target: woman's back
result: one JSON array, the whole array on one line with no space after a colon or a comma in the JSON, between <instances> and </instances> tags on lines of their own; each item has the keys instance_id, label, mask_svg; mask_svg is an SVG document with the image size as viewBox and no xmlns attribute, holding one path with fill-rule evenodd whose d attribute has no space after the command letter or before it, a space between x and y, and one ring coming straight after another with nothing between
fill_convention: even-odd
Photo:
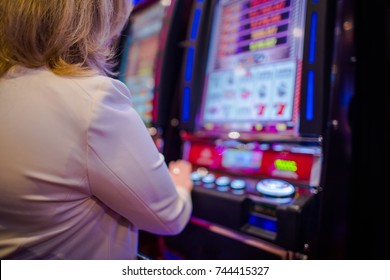
<instances>
[{"instance_id":1,"label":"woman's back","mask_svg":"<svg viewBox=\"0 0 390 280\"><path fill-rule=\"evenodd\" d=\"M164 234L173 234L182 229L189 217L190 207L184 212L173 204L179 198L166 171L163 159L155 147L140 119L131 106L129 93L122 83L103 76L87 77L60 77L45 69L29 69L15 66L8 74L0 79L0 191L0 258L79 259L132 259L136 257L137 227Z\"/></svg>"}]
</instances>

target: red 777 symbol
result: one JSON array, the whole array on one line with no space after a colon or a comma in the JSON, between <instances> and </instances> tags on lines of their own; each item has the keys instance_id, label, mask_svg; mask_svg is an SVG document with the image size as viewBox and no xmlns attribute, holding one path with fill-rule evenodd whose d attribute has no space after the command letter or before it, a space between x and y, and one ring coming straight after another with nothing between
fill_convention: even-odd
<instances>
[{"instance_id":1,"label":"red 777 symbol","mask_svg":"<svg viewBox=\"0 0 390 280\"><path fill-rule=\"evenodd\" d=\"M286 104L284 103L277 103L279 104L275 104L274 106L276 109L276 113L278 116L283 115L284 111L286 107Z\"/></svg>"},{"instance_id":2,"label":"red 777 symbol","mask_svg":"<svg viewBox=\"0 0 390 280\"><path fill-rule=\"evenodd\" d=\"M257 115L262 116L264 113L266 106L267 105L261 104L255 106L257 110Z\"/></svg>"}]
</instances>

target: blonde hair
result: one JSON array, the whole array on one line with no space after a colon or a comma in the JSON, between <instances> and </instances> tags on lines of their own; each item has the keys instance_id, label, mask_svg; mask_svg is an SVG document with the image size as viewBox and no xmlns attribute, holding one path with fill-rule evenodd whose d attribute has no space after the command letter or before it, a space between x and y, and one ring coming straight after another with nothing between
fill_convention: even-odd
<instances>
[{"instance_id":1,"label":"blonde hair","mask_svg":"<svg viewBox=\"0 0 390 280\"><path fill-rule=\"evenodd\" d=\"M132 6L129 0L0 0L0 77L14 65L20 65L31 68L47 67L57 74L62 75L87 75L98 72L103 74L110 74L113 66L113 59L115 55L114 40L118 37L128 18Z\"/></svg>"}]
</instances>

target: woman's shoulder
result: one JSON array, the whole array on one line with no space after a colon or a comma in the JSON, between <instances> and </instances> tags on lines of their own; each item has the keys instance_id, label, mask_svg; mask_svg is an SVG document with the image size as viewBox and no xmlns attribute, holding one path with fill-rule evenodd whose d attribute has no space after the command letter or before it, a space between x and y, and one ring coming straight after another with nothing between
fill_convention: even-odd
<instances>
[{"instance_id":1,"label":"woman's shoulder","mask_svg":"<svg viewBox=\"0 0 390 280\"><path fill-rule=\"evenodd\" d=\"M109 95L110 96L121 96L125 98L131 98L130 93L128 87L124 83L117 79L106 76L100 75L91 75L93 76L77 77L67 77L74 83L77 85L89 95L96 98L100 96L101 97Z\"/></svg>"},{"instance_id":2,"label":"woman's shoulder","mask_svg":"<svg viewBox=\"0 0 390 280\"><path fill-rule=\"evenodd\" d=\"M37 94L54 94L63 96L67 98L74 98L78 97L84 99L88 99L92 101L105 100L116 103L128 103L132 99L128 88L124 83L117 79L102 75L96 74L77 76L59 75L54 73L49 69L44 67L38 68L28 68L20 66L15 66L9 70L6 75L2 77L2 84L6 86L11 87L17 84L19 91L24 91Z\"/></svg>"}]
</instances>

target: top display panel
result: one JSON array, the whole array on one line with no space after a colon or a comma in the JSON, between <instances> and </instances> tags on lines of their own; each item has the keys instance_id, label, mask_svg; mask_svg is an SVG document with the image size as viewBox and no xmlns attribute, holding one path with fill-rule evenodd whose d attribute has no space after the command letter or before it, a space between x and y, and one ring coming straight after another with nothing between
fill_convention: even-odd
<instances>
[{"instance_id":1,"label":"top display panel","mask_svg":"<svg viewBox=\"0 0 390 280\"><path fill-rule=\"evenodd\" d=\"M197 126L198 130L214 133L224 133L229 131L297 135L299 127L299 105L301 86L302 62L304 39L304 26L306 1L286 0L254 0L250 1L226 0L219 0L214 11L213 22L211 31L207 64L200 115L197 119Z\"/></svg>"}]
</instances>

